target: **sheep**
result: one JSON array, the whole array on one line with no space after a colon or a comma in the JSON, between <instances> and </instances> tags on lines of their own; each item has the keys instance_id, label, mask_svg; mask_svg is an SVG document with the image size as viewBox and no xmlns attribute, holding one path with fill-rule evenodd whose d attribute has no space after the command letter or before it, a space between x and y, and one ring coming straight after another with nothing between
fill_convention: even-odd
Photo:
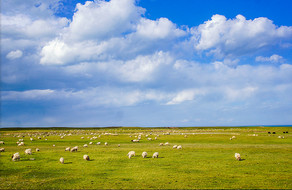
<instances>
[{"instance_id":1,"label":"sheep","mask_svg":"<svg viewBox=\"0 0 292 190\"><path fill-rule=\"evenodd\" d=\"M84 137L81 137L81 139L84 139Z\"/></svg>"},{"instance_id":2,"label":"sheep","mask_svg":"<svg viewBox=\"0 0 292 190\"><path fill-rule=\"evenodd\" d=\"M187 135L185 135L184 138L187 138Z\"/></svg>"},{"instance_id":3,"label":"sheep","mask_svg":"<svg viewBox=\"0 0 292 190\"><path fill-rule=\"evenodd\" d=\"M32 154L32 150L30 149L26 149L25 152L25 154L31 155Z\"/></svg>"},{"instance_id":4,"label":"sheep","mask_svg":"<svg viewBox=\"0 0 292 190\"><path fill-rule=\"evenodd\" d=\"M39 152L40 151L39 148L36 148L36 152Z\"/></svg>"},{"instance_id":5,"label":"sheep","mask_svg":"<svg viewBox=\"0 0 292 190\"><path fill-rule=\"evenodd\" d=\"M157 140L157 137L155 137L155 140Z\"/></svg>"},{"instance_id":6,"label":"sheep","mask_svg":"<svg viewBox=\"0 0 292 190\"><path fill-rule=\"evenodd\" d=\"M97 142L97 145L100 145L101 143L102 142Z\"/></svg>"},{"instance_id":7,"label":"sheep","mask_svg":"<svg viewBox=\"0 0 292 190\"><path fill-rule=\"evenodd\" d=\"M20 146L24 146L24 142L21 142L17 145Z\"/></svg>"},{"instance_id":8,"label":"sheep","mask_svg":"<svg viewBox=\"0 0 292 190\"><path fill-rule=\"evenodd\" d=\"M63 137L65 136L61 136L61 139L65 138Z\"/></svg>"},{"instance_id":9,"label":"sheep","mask_svg":"<svg viewBox=\"0 0 292 190\"><path fill-rule=\"evenodd\" d=\"M17 141L22 142L23 142L23 139L20 139Z\"/></svg>"},{"instance_id":10,"label":"sheep","mask_svg":"<svg viewBox=\"0 0 292 190\"><path fill-rule=\"evenodd\" d=\"M163 145L168 146L170 144L167 142Z\"/></svg>"},{"instance_id":11,"label":"sheep","mask_svg":"<svg viewBox=\"0 0 292 190\"><path fill-rule=\"evenodd\" d=\"M120 147L120 144L116 145L119 147Z\"/></svg>"},{"instance_id":12,"label":"sheep","mask_svg":"<svg viewBox=\"0 0 292 190\"><path fill-rule=\"evenodd\" d=\"M142 155L143 158L146 158L147 156L147 152L143 152Z\"/></svg>"},{"instance_id":13,"label":"sheep","mask_svg":"<svg viewBox=\"0 0 292 190\"><path fill-rule=\"evenodd\" d=\"M94 142L89 142L89 145L92 145L93 143Z\"/></svg>"},{"instance_id":14,"label":"sheep","mask_svg":"<svg viewBox=\"0 0 292 190\"><path fill-rule=\"evenodd\" d=\"M130 141L134 142L139 142L139 140L137 139L135 139Z\"/></svg>"},{"instance_id":15,"label":"sheep","mask_svg":"<svg viewBox=\"0 0 292 190\"><path fill-rule=\"evenodd\" d=\"M232 137L229 139L232 140Z\"/></svg>"},{"instance_id":16,"label":"sheep","mask_svg":"<svg viewBox=\"0 0 292 190\"><path fill-rule=\"evenodd\" d=\"M147 138L148 141L152 141L152 138Z\"/></svg>"},{"instance_id":17,"label":"sheep","mask_svg":"<svg viewBox=\"0 0 292 190\"><path fill-rule=\"evenodd\" d=\"M235 156L236 160L240 161L241 159L241 158L239 153L235 153Z\"/></svg>"},{"instance_id":18,"label":"sheep","mask_svg":"<svg viewBox=\"0 0 292 190\"><path fill-rule=\"evenodd\" d=\"M126 155L130 158L128 159L131 159L131 157L135 156L135 151L131 151Z\"/></svg>"},{"instance_id":19,"label":"sheep","mask_svg":"<svg viewBox=\"0 0 292 190\"><path fill-rule=\"evenodd\" d=\"M71 151L72 152L77 152L78 148L78 146L76 146L72 148Z\"/></svg>"},{"instance_id":20,"label":"sheep","mask_svg":"<svg viewBox=\"0 0 292 190\"><path fill-rule=\"evenodd\" d=\"M30 138L30 141L33 141L33 138Z\"/></svg>"},{"instance_id":21,"label":"sheep","mask_svg":"<svg viewBox=\"0 0 292 190\"><path fill-rule=\"evenodd\" d=\"M64 150L66 151L70 151L70 147L68 147Z\"/></svg>"},{"instance_id":22,"label":"sheep","mask_svg":"<svg viewBox=\"0 0 292 190\"><path fill-rule=\"evenodd\" d=\"M153 158L158 158L159 155L158 152L155 152L152 157Z\"/></svg>"},{"instance_id":23,"label":"sheep","mask_svg":"<svg viewBox=\"0 0 292 190\"><path fill-rule=\"evenodd\" d=\"M63 164L64 164L64 158L62 156L60 159L60 163Z\"/></svg>"},{"instance_id":24,"label":"sheep","mask_svg":"<svg viewBox=\"0 0 292 190\"><path fill-rule=\"evenodd\" d=\"M232 139L236 139L236 136L232 136Z\"/></svg>"},{"instance_id":25,"label":"sheep","mask_svg":"<svg viewBox=\"0 0 292 190\"><path fill-rule=\"evenodd\" d=\"M53 147L55 147L55 144L53 144Z\"/></svg>"},{"instance_id":26,"label":"sheep","mask_svg":"<svg viewBox=\"0 0 292 190\"><path fill-rule=\"evenodd\" d=\"M177 145L175 145L174 144L173 149L176 149L177 147Z\"/></svg>"},{"instance_id":27,"label":"sheep","mask_svg":"<svg viewBox=\"0 0 292 190\"><path fill-rule=\"evenodd\" d=\"M41 139L41 137L38 137L38 139Z\"/></svg>"},{"instance_id":28,"label":"sheep","mask_svg":"<svg viewBox=\"0 0 292 190\"><path fill-rule=\"evenodd\" d=\"M88 155L84 155L83 158L83 159L88 161L89 160L90 160Z\"/></svg>"},{"instance_id":29,"label":"sheep","mask_svg":"<svg viewBox=\"0 0 292 190\"><path fill-rule=\"evenodd\" d=\"M109 145L107 144L109 143L105 142L105 146Z\"/></svg>"},{"instance_id":30,"label":"sheep","mask_svg":"<svg viewBox=\"0 0 292 190\"><path fill-rule=\"evenodd\" d=\"M15 161L20 160L20 155L17 151L17 153L13 154L12 159L12 161Z\"/></svg>"},{"instance_id":31,"label":"sheep","mask_svg":"<svg viewBox=\"0 0 292 190\"><path fill-rule=\"evenodd\" d=\"M159 146L163 146L164 144L165 143L160 143Z\"/></svg>"},{"instance_id":32,"label":"sheep","mask_svg":"<svg viewBox=\"0 0 292 190\"><path fill-rule=\"evenodd\" d=\"M182 149L182 146L180 144L178 147L177 145L177 149Z\"/></svg>"},{"instance_id":33,"label":"sheep","mask_svg":"<svg viewBox=\"0 0 292 190\"><path fill-rule=\"evenodd\" d=\"M0 152L5 152L5 149L4 148L0 148Z\"/></svg>"},{"instance_id":34,"label":"sheep","mask_svg":"<svg viewBox=\"0 0 292 190\"><path fill-rule=\"evenodd\" d=\"M5 144L4 141L0 141L0 144Z\"/></svg>"}]
</instances>

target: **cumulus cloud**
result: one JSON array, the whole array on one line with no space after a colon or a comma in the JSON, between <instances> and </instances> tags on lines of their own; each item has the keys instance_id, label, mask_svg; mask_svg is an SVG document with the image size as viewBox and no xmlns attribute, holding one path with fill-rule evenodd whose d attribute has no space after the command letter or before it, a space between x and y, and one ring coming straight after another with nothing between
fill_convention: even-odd
<instances>
[{"instance_id":1,"label":"cumulus cloud","mask_svg":"<svg viewBox=\"0 0 292 190\"><path fill-rule=\"evenodd\" d=\"M9 52L6 56L7 59L12 59L10 60L16 59L22 57L23 53L21 50L17 50Z\"/></svg>"},{"instance_id":2,"label":"cumulus cloud","mask_svg":"<svg viewBox=\"0 0 292 190\"><path fill-rule=\"evenodd\" d=\"M196 94L199 94L203 92L199 92L193 89L187 89L189 90L184 90L180 92L170 101L166 103L168 105L179 104L185 101L189 101L193 100Z\"/></svg>"},{"instance_id":3,"label":"cumulus cloud","mask_svg":"<svg viewBox=\"0 0 292 190\"><path fill-rule=\"evenodd\" d=\"M265 47L270 47L274 45L280 45L280 40L285 39L291 39L292 33L292 27L283 26L277 27L272 21L267 18L263 17L256 18L253 20L247 20L243 15L237 15L235 19L228 19L222 15L213 15L211 19L200 25L192 29L194 44L196 49L202 51L207 51L218 56L227 56L242 55L250 53L258 50Z\"/></svg>"},{"instance_id":4,"label":"cumulus cloud","mask_svg":"<svg viewBox=\"0 0 292 190\"><path fill-rule=\"evenodd\" d=\"M268 62L277 63L281 63L285 60L284 59L282 56L275 54L273 54L273 55L269 57L257 56L255 60L258 62Z\"/></svg>"}]
</instances>

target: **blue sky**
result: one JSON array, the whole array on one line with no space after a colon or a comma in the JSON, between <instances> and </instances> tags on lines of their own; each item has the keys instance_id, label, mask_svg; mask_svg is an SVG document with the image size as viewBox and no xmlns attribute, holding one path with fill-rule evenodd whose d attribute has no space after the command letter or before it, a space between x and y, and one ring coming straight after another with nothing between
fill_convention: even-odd
<instances>
[{"instance_id":1,"label":"blue sky","mask_svg":"<svg viewBox=\"0 0 292 190\"><path fill-rule=\"evenodd\" d=\"M292 4L290 0L275 1L251 0L247 1L209 0L203 1L183 0L179 1L169 0L114 0L108 1L26 0L1 1L1 127L70 126L76 127L97 126L223 126L246 125L292 125L292 15L290 9Z\"/></svg>"}]
</instances>

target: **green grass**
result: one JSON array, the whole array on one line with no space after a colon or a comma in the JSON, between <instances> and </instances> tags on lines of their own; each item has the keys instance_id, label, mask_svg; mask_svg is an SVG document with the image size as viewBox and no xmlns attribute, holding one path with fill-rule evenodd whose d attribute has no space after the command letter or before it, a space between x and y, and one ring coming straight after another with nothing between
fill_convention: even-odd
<instances>
[{"instance_id":1,"label":"green grass","mask_svg":"<svg viewBox=\"0 0 292 190\"><path fill-rule=\"evenodd\" d=\"M211 127L209 128L130 128L72 129L68 128L26 129L0 129L0 139L6 142L0 146L5 148L5 152L0 153L0 189L237 189L241 188L248 189L292 189L292 128L288 127ZM11 155L16 152L20 152L21 160L16 162L11 161ZM141 143L132 143L130 140L135 138L139 133L143 133ZM79 146L78 152L65 152L65 147ZM25 146L19 147L16 143L21 137L16 136L24 135ZM126 158L127 153L132 150L136 151L136 156L131 159ZM233 157L236 152L240 153L243 161L238 161ZM25 155L24 150L32 147L33 155ZM151 132L153 141L147 141L145 135ZM182 150L172 149L173 144L182 145ZM35 137L33 142L29 140L29 135L41 136L40 140ZM150 158L154 152L159 152L159 159ZM148 158L143 159L140 154L144 151L148 152ZM84 154L89 154L91 161L86 161L82 158ZM66 136L62 140L59 135L63 133L68 134L72 132L72 136ZM64 157L66 164L59 164L59 157ZM169 142L171 146L158 146L162 142ZM101 135L99 139L93 140L86 138ZM105 132L118 134L118 136L104 135ZM83 144L88 144L91 140L94 144L84 148ZM43 135L51 132L55 134L43 138ZM268 131L276 131L275 135L268 135ZM154 140L154 134L159 134L158 140ZM233 141L228 139L233 136L237 136ZM162 135L168 131L172 135ZM39 148L41 152L35 152L35 148ZM279 140L278 135L286 137ZM109 142L108 146L104 146L104 142ZM283 134L282 131L288 131L288 134ZM258 136L248 136L252 134L258 134ZM101 145L95 144L101 141ZM186 139L183 135L188 134ZM118 143L122 147L117 147ZM36 158L32 162L31 158Z\"/></svg>"}]
</instances>

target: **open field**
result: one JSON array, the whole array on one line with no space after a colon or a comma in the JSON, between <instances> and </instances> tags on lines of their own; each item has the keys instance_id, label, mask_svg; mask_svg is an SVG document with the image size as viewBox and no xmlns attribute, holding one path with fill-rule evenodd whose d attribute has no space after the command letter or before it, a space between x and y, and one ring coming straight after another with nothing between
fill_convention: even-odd
<instances>
[{"instance_id":1,"label":"open field","mask_svg":"<svg viewBox=\"0 0 292 190\"><path fill-rule=\"evenodd\" d=\"M292 127L210 127L208 128L97 128L79 129L65 128L21 129L0 129L0 141L4 141L4 145L0 143L0 148L5 148L5 152L0 153L0 189L140 189L231 189L245 188L252 189L292 189ZM21 157L19 161L11 161L11 155L18 151ZM64 148L78 146L78 152L67 152ZM132 150L136 152L136 156L129 159L126 154ZM240 152L242 161L237 161L233 155ZM25 145L19 147L16 143L19 139L23 139ZM32 155L27 155L23 152L28 148L32 148ZM151 155L155 152L159 152L159 159L153 159ZM130 141L137 138L141 133L141 141L135 143ZM141 155L144 150L149 154L144 160ZM89 155L90 161L83 160L83 154ZM182 149L172 149L173 145L181 145ZM64 165L59 162L60 156L65 159ZM169 142L169 146L159 146L159 144ZM147 140L146 134L150 137L152 141ZM268 132L276 132L276 134L268 134ZM229 140L234 135L235 139ZM168 132L171 135L163 135ZM102 145L96 145L99 141ZM82 146L88 143L88 147ZM279 139L278 136L285 136ZM90 146L89 142L94 142ZM89 140L93 137L98 138ZM108 146L104 145L107 141ZM36 152L37 147L40 151Z\"/></svg>"}]
</instances>

